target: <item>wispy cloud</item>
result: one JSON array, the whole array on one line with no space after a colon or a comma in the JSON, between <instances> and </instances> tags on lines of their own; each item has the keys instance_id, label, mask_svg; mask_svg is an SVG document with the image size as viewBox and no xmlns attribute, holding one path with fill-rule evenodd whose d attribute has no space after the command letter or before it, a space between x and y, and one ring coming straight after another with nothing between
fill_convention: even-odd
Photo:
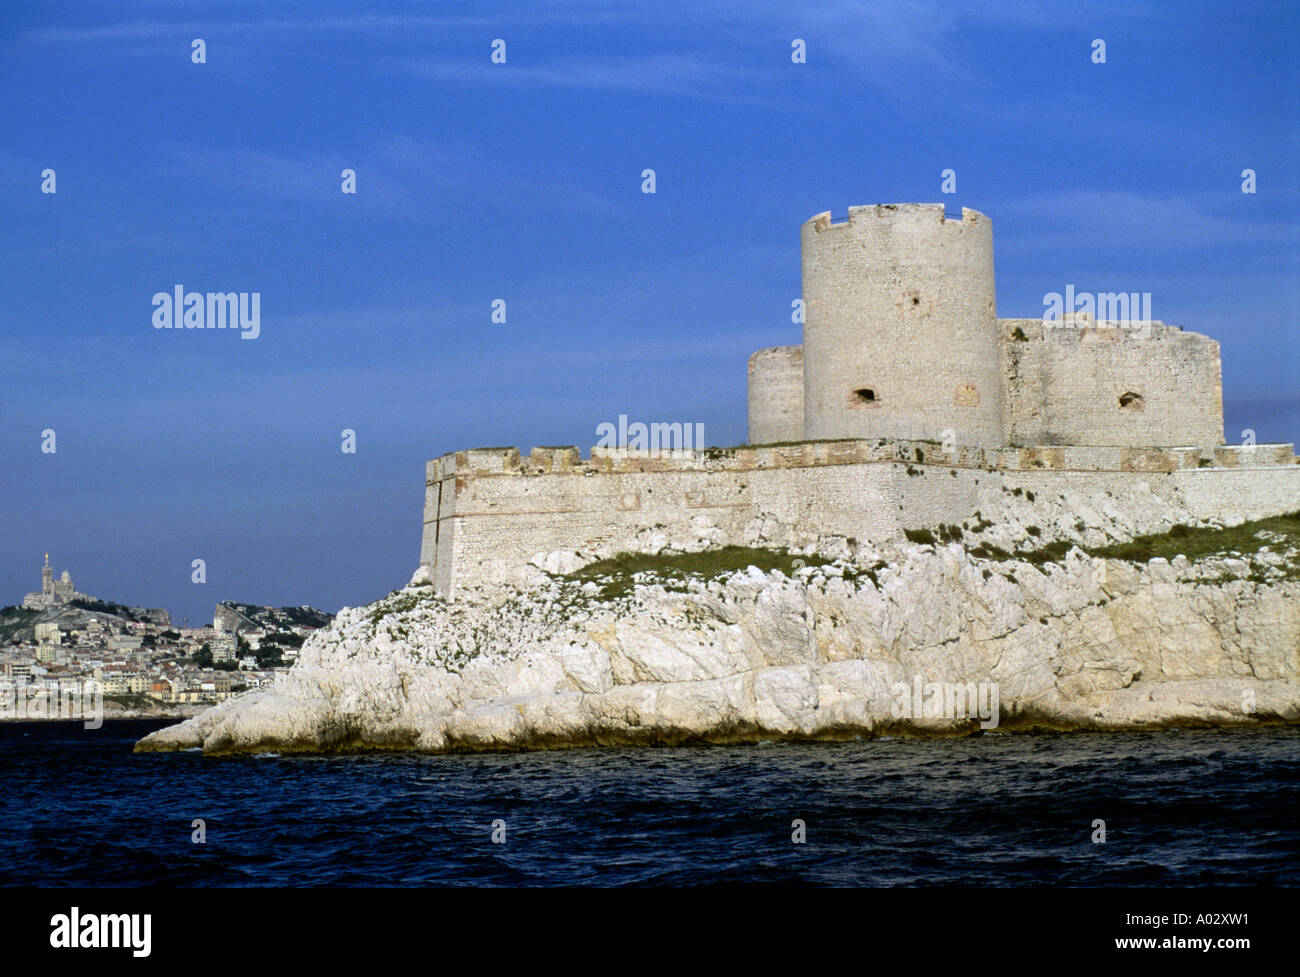
<instances>
[{"instance_id":1,"label":"wispy cloud","mask_svg":"<svg viewBox=\"0 0 1300 977\"><path fill-rule=\"evenodd\" d=\"M426 37L470 30L510 38L513 30L554 28L564 32L544 43L553 56L539 64L510 63L508 68L481 61L404 57L394 51L384 63L415 76L440 81L600 89L732 101L761 101L758 85L771 78L770 72L741 65L784 62L792 38L805 38L810 46L809 60L853 71L867 85L891 97L904 98L913 84L964 86L980 79L979 62L993 52L967 49L962 38L970 28L988 24L1023 31L1155 20L1160 13L1135 3L1019 2L1012 0L955 4L933 0L833 0L794 6L773 0L757 0L738 13L734 3L704 1L660 3L649 9L611 9L599 3L563 2L507 13L431 16L421 14L122 21L90 27L45 27L18 32L15 40L46 44L136 44L125 53L146 54L160 50L157 41L172 51L178 37L221 38L228 46L272 43L328 33L352 35L364 44L394 42L405 47ZM676 42L672 53L633 57L619 55L617 45L630 28L667 22L694 41L695 50L683 53ZM573 52L561 60L553 55L560 46Z\"/></svg>"},{"instance_id":2,"label":"wispy cloud","mask_svg":"<svg viewBox=\"0 0 1300 977\"><path fill-rule=\"evenodd\" d=\"M548 86L697 97L726 101L763 101L756 88L771 81L769 74L731 63L713 52L673 53L631 58L590 57L576 52L567 58L536 65L494 65L486 61L444 61L428 59L395 59L392 63L396 69L421 78L476 84L501 84L519 87Z\"/></svg>"},{"instance_id":3,"label":"wispy cloud","mask_svg":"<svg viewBox=\"0 0 1300 977\"><path fill-rule=\"evenodd\" d=\"M1020 251L1068 246L1076 250L1095 248L1112 249L1118 244L1131 248L1217 249L1227 245L1264 245L1295 244L1297 229L1288 221L1243 212L1230 217L1214 211L1205 200L1189 195L1161 194L1119 190L1092 190L1080 189L1004 200L997 204L996 212L1001 222L1014 221L1027 228L1039 228L1027 236L1019 232L1009 249ZM1254 203L1253 199L1239 194L1247 206Z\"/></svg>"},{"instance_id":4,"label":"wispy cloud","mask_svg":"<svg viewBox=\"0 0 1300 977\"><path fill-rule=\"evenodd\" d=\"M160 145L160 175L222 187L241 195L309 203L337 202L343 168L355 168L369 213L386 216L423 214L440 198L451 193L462 199L528 199L542 202L553 201L564 211L606 216L624 216L626 208L583 186L567 174L543 167L519 168L501 153L462 141L415 139L399 133L376 139L357 150L290 154L271 152L254 147L170 142Z\"/></svg>"},{"instance_id":5,"label":"wispy cloud","mask_svg":"<svg viewBox=\"0 0 1300 977\"><path fill-rule=\"evenodd\" d=\"M391 35L409 39L414 31L447 31L465 28L514 28L551 25L574 26L625 25L651 18L662 11L615 10L600 2L560 2L506 12L447 15L407 14L323 15L299 17L245 17L165 20L143 19L113 22L91 27L42 27L17 32L16 39L47 43L86 43L153 39L193 32L272 35L323 33Z\"/></svg>"},{"instance_id":6,"label":"wispy cloud","mask_svg":"<svg viewBox=\"0 0 1300 977\"><path fill-rule=\"evenodd\" d=\"M155 39L180 35L227 34L246 36L250 34L276 35L330 32L355 33L359 32L392 33L420 30L443 30L499 24L500 18L472 17L381 16L323 17L295 19L273 18L262 19L118 22L94 27L64 27L36 28L18 33L17 39L46 43L89 43Z\"/></svg>"}]
</instances>

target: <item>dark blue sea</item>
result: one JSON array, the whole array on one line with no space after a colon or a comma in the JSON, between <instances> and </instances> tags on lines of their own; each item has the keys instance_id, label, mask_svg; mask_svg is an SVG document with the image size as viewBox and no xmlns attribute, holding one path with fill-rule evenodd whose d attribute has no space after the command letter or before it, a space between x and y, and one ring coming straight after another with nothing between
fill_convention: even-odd
<instances>
[{"instance_id":1,"label":"dark blue sea","mask_svg":"<svg viewBox=\"0 0 1300 977\"><path fill-rule=\"evenodd\" d=\"M838 886L1171 886L1299 884L1300 728L1113 734L1001 735L962 740L901 740L657 749L588 749L511 755L205 758L198 754L133 755L132 743L163 721L113 721L92 732L75 723L0 723L0 884L45 886L680 885L745 882ZM795 819L805 822L806 844L791 843ZM206 824L206 844L192 843L195 818ZM1097 819L1105 821L1105 844L1092 842ZM504 822L504 844L491 840L496 819Z\"/></svg>"}]
</instances>

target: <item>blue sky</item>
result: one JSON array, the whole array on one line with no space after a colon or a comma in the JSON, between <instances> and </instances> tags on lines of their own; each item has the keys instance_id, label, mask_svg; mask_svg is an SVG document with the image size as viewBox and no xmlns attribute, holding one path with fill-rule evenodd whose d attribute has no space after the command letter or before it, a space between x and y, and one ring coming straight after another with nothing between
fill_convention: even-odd
<instances>
[{"instance_id":1,"label":"blue sky","mask_svg":"<svg viewBox=\"0 0 1300 977\"><path fill-rule=\"evenodd\" d=\"M7 3L0 12L0 364L1 604L35 587L44 550L84 591L206 622L219 599L337 608L367 602L406 582L418 560L425 459L477 445L594 444L597 424L618 419L704 422L712 444L744 440L746 359L756 347L799 342L789 303L800 294L798 225L817 212L876 202L937 201L980 209L994 220L1000 316L1039 316L1047 291L1151 291L1154 315L1222 342L1227 439L1300 440L1300 197L1297 192L1296 4L980 3L692 3L515 5L507 14L476 4ZM181 283L188 289L261 292L261 336L151 328L152 295ZM343 167L358 171L358 194L339 192ZM956 170L958 194L939 193L943 169ZM207 42L207 64L190 63L192 39ZM191 583L192 559L207 561L207 584ZM357 431L357 454L340 451L342 429ZM57 194L40 193L43 169L56 170ZM492 39L506 40L507 63L491 64ZM806 40L807 64L791 63L792 39ZM1258 193L1240 192L1244 168L1257 171ZM507 323L490 322L494 298L507 300ZM57 454L40 453L45 428L56 430ZM644 168L656 170L657 193L640 192ZM1091 63L1093 38L1107 42L1105 65Z\"/></svg>"}]
</instances>

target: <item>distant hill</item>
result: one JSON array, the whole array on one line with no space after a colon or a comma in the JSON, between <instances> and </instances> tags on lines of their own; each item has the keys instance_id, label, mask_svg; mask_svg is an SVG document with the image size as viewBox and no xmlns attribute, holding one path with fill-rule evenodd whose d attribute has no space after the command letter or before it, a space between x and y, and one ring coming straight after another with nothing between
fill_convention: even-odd
<instances>
[{"instance_id":1,"label":"distant hill","mask_svg":"<svg viewBox=\"0 0 1300 977\"><path fill-rule=\"evenodd\" d=\"M88 611L92 611L117 617L123 620L152 623L161 627L167 627L171 624L169 612L161 608L147 608L123 605L93 598L73 598L69 603L73 607Z\"/></svg>"},{"instance_id":2,"label":"distant hill","mask_svg":"<svg viewBox=\"0 0 1300 977\"><path fill-rule=\"evenodd\" d=\"M290 607L270 607L230 601L223 601L215 607L213 619L214 627L229 631L256 629L272 631L286 631L295 627L306 628L322 628L333 620L333 615L306 605Z\"/></svg>"},{"instance_id":3,"label":"distant hill","mask_svg":"<svg viewBox=\"0 0 1300 977\"><path fill-rule=\"evenodd\" d=\"M58 623L63 630L83 629L91 619L98 619L105 624L136 621L151 622L160 627L170 627L170 616L166 610L158 608L152 609L126 605L89 598L76 598L67 603L40 610L25 609L15 605L0 608L0 643L15 639L33 641L35 625L43 623Z\"/></svg>"},{"instance_id":4,"label":"distant hill","mask_svg":"<svg viewBox=\"0 0 1300 977\"><path fill-rule=\"evenodd\" d=\"M13 639L32 641L36 624L54 622L65 630L82 629L95 617L107 624L118 622L149 622L159 627L171 627L170 614L164 609L132 606L90 598L76 598L69 602L41 610L31 610L12 605L0 608L0 643L6 643ZM222 602L216 606L213 620L216 627L229 631L259 629L275 632L285 632L297 628L322 628L332 620L333 615L306 605L294 607L271 607L238 602Z\"/></svg>"}]
</instances>

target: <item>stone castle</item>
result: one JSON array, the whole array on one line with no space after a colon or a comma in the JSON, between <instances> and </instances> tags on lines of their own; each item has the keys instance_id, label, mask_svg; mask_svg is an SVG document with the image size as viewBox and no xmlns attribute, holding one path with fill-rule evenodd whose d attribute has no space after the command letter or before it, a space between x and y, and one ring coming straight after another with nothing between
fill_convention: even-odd
<instances>
[{"instance_id":1,"label":"stone castle","mask_svg":"<svg viewBox=\"0 0 1300 977\"><path fill-rule=\"evenodd\" d=\"M1157 322L1105 322L1071 314L1058 321L996 318L991 220L966 208L960 220L947 220L942 204L850 207L846 222L832 223L829 212L817 215L802 226L802 262L805 321L803 345L759 350L749 362L749 440L753 444L847 438L933 440L993 448L1006 445L1077 445L1139 447L1217 445L1223 442L1219 346L1206 337ZM1129 309L1129 295L1115 295L1114 307Z\"/></svg>"},{"instance_id":2,"label":"stone castle","mask_svg":"<svg viewBox=\"0 0 1300 977\"><path fill-rule=\"evenodd\" d=\"M78 593L68 571L64 570L57 581L54 577L54 572L46 552L41 574L42 578L41 591L26 594L21 606L25 609L34 610L47 610L70 602L75 599L93 599L84 594Z\"/></svg>"},{"instance_id":3,"label":"stone castle","mask_svg":"<svg viewBox=\"0 0 1300 977\"><path fill-rule=\"evenodd\" d=\"M1156 322L1067 314L1057 321L996 318L991 220L966 208L959 220L947 218L941 203L851 207L844 223L820 213L802 226L803 345L759 350L749 360L749 445L668 453L596 446L585 461L576 448L482 449L450 453L428 463L420 568L413 582L429 582L448 597L478 584L515 581L530 563L555 573L616 553L735 545L806 546L837 540L880 540L973 518L1004 490L1071 501L1146 491L1195 519L1252 519L1294 510L1300 495L1300 470L1292 445L1224 445L1219 346L1207 337ZM1106 308L1129 309L1128 296L1106 296Z\"/></svg>"}]
</instances>

